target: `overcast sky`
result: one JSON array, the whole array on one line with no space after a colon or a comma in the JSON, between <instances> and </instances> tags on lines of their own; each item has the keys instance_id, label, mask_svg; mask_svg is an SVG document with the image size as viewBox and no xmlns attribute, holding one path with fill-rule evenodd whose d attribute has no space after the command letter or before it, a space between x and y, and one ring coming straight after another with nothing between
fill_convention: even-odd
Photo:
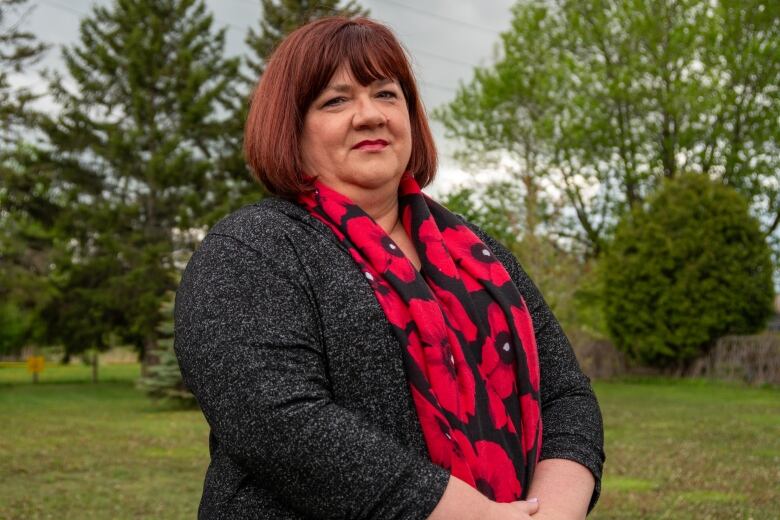
<instances>
[{"instance_id":1,"label":"overcast sky","mask_svg":"<svg viewBox=\"0 0 780 520\"><path fill-rule=\"evenodd\" d=\"M491 63L500 32L509 27L511 0L427 0L421 3L410 0L360 0L360 4L370 10L371 16L389 25L412 55L413 64L425 105L430 110L452 99L459 81L469 81L474 65L485 65ZM93 4L109 5L111 0L31 0L29 5L36 6L26 21L25 28L33 32L42 40L56 45L71 44L77 42L79 19L90 12ZM260 14L260 0L206 0L219 26L228 26L226 54L231 55L243 55L246 51L244 40L248 26L257 26ZM445 188L466 178L451 158L454 145L445 141L441 126L433 122L433 128L440 151L441 167L436 188ZM54 47L37 68L62 68L59 49ZM34 81L35 76L27 74L25 84Z\"/></svg>"}]
</instances>

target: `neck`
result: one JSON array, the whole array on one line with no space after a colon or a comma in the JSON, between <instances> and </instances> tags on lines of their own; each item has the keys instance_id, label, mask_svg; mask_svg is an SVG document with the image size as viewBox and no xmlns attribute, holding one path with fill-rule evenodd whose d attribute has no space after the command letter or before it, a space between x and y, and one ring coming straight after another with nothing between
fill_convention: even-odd
<instances>
[{"instance_id":1,"label":"neck","mask_svg":"<svg viewBox=\"0 0 780 520\"><path fill-rule=\"evenodd\" d=\"M365 207L359 203L357 204L378 223L384 230L388 234L392 233L399 221L397 192L392 198L383 201L379 201L371 207Z\"/></svg>"},{"instance_id":2,"label":"neck","mask_svg":"<svg viewBox=\"0 0 780 520\"><path fill-rule=\"evenodd\" d=\"M399 221L398 204L398 183L390 183L377 188L371 189L345 184L338 186L330 186L331 188L348 197L358 206L371 217L389 234L393 231Z\"/></svg>"}]
</instances>

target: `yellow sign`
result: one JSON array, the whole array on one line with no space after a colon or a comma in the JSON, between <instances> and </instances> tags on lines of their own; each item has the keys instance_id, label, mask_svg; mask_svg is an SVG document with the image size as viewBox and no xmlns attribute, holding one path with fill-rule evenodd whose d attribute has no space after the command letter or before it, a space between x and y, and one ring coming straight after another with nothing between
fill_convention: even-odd
<instances>
[{"instance_id":1,"label":"yellow sign","mask_svg":"<svg viewBox=\"0 0 780 520\"><path fill-rule=\"evenodd\" d=\"M27 361L27 371L33 374L37 374L43 371L45 366L45 361L43 356L29 356L26 361Z\"/></svg>"}]
</instances>

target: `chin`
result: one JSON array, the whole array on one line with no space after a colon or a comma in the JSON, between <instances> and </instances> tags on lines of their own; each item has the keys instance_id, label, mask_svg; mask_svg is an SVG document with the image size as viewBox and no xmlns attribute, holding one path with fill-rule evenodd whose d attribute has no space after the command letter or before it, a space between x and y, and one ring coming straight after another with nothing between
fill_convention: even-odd
<instances>
[{"instance_id":1,"label":"chin","mask_svg":"<svg viewBox=\"0 0 780 520\"><path fill-rule=\"evenodd\" d=\"M352 176L355 184L367 189L378 189L390 185L398 185L403 174L403 171L399 171L401 172L384 170L385 171L374 171L370 173L365 173L365 171L357 173L357 172Z\"/></svg>"}]
</instances>

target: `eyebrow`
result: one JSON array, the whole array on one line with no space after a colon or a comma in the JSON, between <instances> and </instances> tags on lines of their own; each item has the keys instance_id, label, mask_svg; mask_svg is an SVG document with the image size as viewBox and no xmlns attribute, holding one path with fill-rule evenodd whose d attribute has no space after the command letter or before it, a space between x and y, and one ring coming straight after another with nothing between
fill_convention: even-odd
<instances>
[{"instance_id":1,"label":"eyebrow","mask_svg":"<svg viewBox=\"0 0 780 520\"><path fill-rule=\"evenodd\" d=\"M325 91L334 91L340 93L350 92L351 86L346 84L337 84L326 87ZM379 79L374 81L377 87L381 88L389 84L395 83L395 80L387 78Z\"/></svg>"}]
</instances>

